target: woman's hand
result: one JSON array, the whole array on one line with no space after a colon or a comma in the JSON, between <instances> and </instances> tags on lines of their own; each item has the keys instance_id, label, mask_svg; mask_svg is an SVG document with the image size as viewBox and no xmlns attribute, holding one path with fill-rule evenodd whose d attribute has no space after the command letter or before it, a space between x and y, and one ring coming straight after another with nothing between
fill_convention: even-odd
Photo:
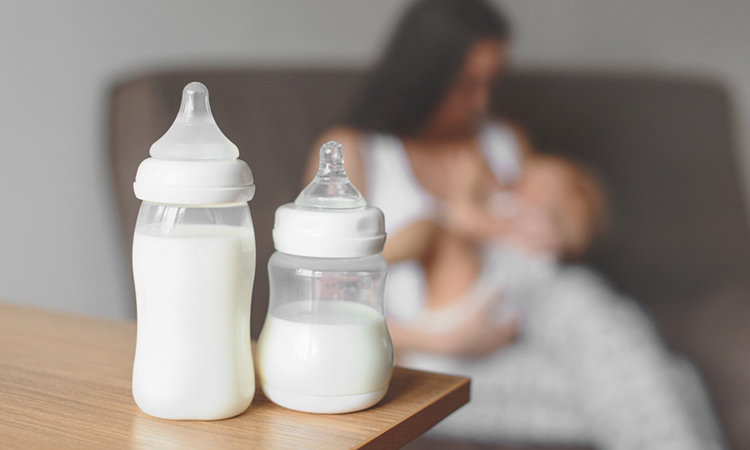
<instances>
[{"instance_id":1,"label":"woman's hand","mask_svg":"<svg viewBox=\"0 0 750 450\"><path fill-rule=\"evenodd\" d=\"M508 218L494 216L482 205L478 202L460 200L462 201L450 201L444 202L441 206L439 221L442 227L446 230L467 238L472 241L478 242L500 238L510 232L511 222Z\"/></svg>"},{"instance_id":2,"label":"woman's hand","mask_svg":"<svg viewBox=\"0 0 750 450\"><path fill-rule=\"evenodd\" d=\"M415 323L407 325L389 323L389 330L397 352L408 351L416 351L462 357L480 357L492 353L514 341L521 331L523 321L520 313L513 309L506 309L499 317L496 313L499 293L490 294L493 298L470 300L444 308L426 311Z\"/></svg>"},{"instance_id":3,"label":"woman's hand","mask_svg":"<svg viewBox=\"0 0 750 450\"><path fill-rule=\"evenodd\" d=\"M488 176L486 164L479 153L467 148L453 153L450 163L452 167L446 180L447 187L445 199L442 205L440 221L442 226L447 230L477 241L495 238L507 232L509 223L506 219L492 214L487 208L485 195L487 190L491 189L498 190L500 187L492 177ZM488 183L494 185L488 187Z\"/></svg>"},{"instance_id":4,"label":"woman's hand","mask_svg":"<svg viewBox=\"0 0 750 450\"><path fill-rule=\"evenodd\" d=\"M506 309L499 318L495 312L497 306L495 302L488 301L478 308L471 308L461 317L455 326L443 329L435 335L435 352L462 357L480 357L492 353L514 341L520 333L522 326L522 317L516 309ZM498 296L498 293L493 293L492 296Z\"/></svg>"}]
</instances>

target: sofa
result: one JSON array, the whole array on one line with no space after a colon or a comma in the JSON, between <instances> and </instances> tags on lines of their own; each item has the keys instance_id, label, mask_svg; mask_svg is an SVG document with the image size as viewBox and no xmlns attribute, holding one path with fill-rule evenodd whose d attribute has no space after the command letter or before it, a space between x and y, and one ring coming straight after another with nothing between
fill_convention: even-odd
<instances>
[{"instance_id":1,"label":"sofa","mask_svg":"<svg viewBox=\"0 0 750 450\"><path fill-rule=\"evenodd\" d=\"M636 299L653 318L671 349L690 358L702 374L731 449L750 448L750 232L745 195L746 189L736 142L731 99L725 88L715 80L686 76L604 72L568 72L535 70L511 72L499 80L493 96L492 112L525 127L539 151L561 154L593 167L604 182L610 206L610 228L585 259L618 289ZM254 171L257 191L250 205L256 230L258 261L252 311L252 334L257 337L266 315L268 292L266 263L273 250L271 231L276 207L296 197L308 152L318 133L340 120L366 73L350 69L280 69L228 68L165 71L117 81L110 92L109 153L121 222L124 254L128 256L139 203L131 192L138 163L148 156L149 146L168 129L179 107L181 89L189 82L198 80L209 86L212 111L223 132L240 148L241 156ZM489 448L480 443L442 443L429 439L418 448Z\"/></svg>"}]
</instances>

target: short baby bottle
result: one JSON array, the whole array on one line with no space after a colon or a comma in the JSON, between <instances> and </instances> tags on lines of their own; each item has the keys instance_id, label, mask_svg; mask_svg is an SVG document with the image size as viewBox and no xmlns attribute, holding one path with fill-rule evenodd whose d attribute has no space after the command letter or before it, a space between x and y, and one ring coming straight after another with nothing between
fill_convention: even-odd
<instances>
[{"instance_id":1,"label":"short baby bottle","mask_svg":"<svg viewBox=\"0 0 750 450\"><path fill-rule=\"evenodd\" d=\"M137 338L132 387L135 402L147 414L166 419L211 420L231 417L241 413L249 406L255 391L253 363L250 340L250 313L256 254L254 233L248 202L254 195L253 176L247 164L238 159L238 148L219 130L210 110L207 87L194 81L184 88L179 112L172 126L150 149L150 156L139 167L134 185L135 195L143 201L138 216L133 245L133 269L137 301Z\"/></svg>"},{"instance_id":2,"label":"short baby bottle","mask_svg":"<svg viewBox=\"0 0 750 450\"><path fill-rule=\"evenodd\" d=\"M312 183L303 190L294 203L282 205L276 212L273 236L276 251L269 260L270 296L269 311L258 343L257 358L259 376L264 394L276 404L295 410L316 413L344 413L368 408L382 399L387 390L394 363L394 352L384 316L384 294L387 266L380 253L385 242L384 217L380 210L367 204L358 190L350 183L344 168L344 151L339 143L331 141L321 147L319 171Z\"/></svg>"}]
</instances>

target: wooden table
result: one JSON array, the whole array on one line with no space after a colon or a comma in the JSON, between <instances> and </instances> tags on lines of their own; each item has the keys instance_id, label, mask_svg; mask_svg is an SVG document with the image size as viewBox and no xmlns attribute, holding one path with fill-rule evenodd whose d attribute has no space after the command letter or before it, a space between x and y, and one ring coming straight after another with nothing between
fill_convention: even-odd
<instances>
[{"instance_id":1,"label":"wooden table","mask_svg":"<svg viewBox=\"0 0 750 450\"><path fill-rule=\"evenodd\" d=\"M269 402L258 388L252 403L246 412L234 418L213 422L163 420L150 417L138 409L131 395L131 378L135 344L135 322L102 320L0 303L0 449L66 448L75 449L139 448L144 449L269 449L284 448L329 449L359 448L368 449L392 449L402 447L469 401L469 379L396 368L386 397L377 406L361 412L339 415L313 415L287 410Z\"/></svg>"}]
</instances>

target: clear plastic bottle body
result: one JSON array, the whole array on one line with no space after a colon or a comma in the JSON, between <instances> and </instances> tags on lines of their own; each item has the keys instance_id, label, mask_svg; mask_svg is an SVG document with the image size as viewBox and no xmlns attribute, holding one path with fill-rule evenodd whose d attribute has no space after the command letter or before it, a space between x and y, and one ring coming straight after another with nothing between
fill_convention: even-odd
<instances>
[{"instance_id":1,"label":"clear plastic bottle body","mask_svg":"<svg viewBox=\"0 0 750 450\"><path fill-rule=\"evenodd\" d=\"M379 254L358 258L312 258L276 252L269 261L270 300L267 318L258 342L257 355L259 377L266 396L279 405L302 411L321 413L341 413L364 409L376 403L386 394L394 363L394 351L385 321L384 308L384 290L387 272L386 262Z\"/></svg>"},{"instance_id":2,"label":"clear plastic bottle body","mask_svg":"<svg viewBox=\"0 0 750 450\"><path fill-rule=\"evenodd\" d=\"M253 364L250 341L250 308L256 256L254 231L247 203L206 207L192 207L157 204L144 201L139 212L133 244L133 269L137 300L138 330L133 376L133 395L138 406L148 414L166 419L212 420L230 417L242 413L249 405L255 393Z\"/></svg>"}]
</instances>

